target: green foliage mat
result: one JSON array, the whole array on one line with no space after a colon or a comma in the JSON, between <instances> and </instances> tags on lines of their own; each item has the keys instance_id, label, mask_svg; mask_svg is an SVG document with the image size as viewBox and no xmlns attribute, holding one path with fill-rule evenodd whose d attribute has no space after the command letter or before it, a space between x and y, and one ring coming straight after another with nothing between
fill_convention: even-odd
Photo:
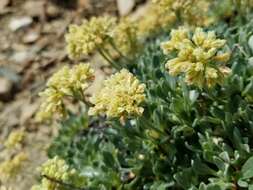
<instances>
[{"instance_id":1,"label":"green foliage mat","mask_svg":"<svg viewBox=\"0 0 253 190\"><path fill-rule=\"evenodd\" d=\"M249 22L233 21L228 24L223 22L209 28L216 31L219 37L226 39L232 51L232 57L229 63L234 73L225 81L224 86L217 86L211 89L199 89L187 86L180 77L170 77L164 67L167 57L164 56L160 48L160 43L168 38L168 34L157 37L148 41L144 50L132 64L128 66L129 71L136 75L140 80L146 84L146 98L144 115L137 119L130 119L123 125L117 120L106 121L102 118L88 118L86 111L78 116L74 115L60 125L59 134L52 144L49 150L49 157L57 155L64 159L87 178L87 186L82 189L97 190L164 190L171 189L212 190L253 189L253 98L253 61L251 57L253 53L248 44L249 38L253 32L253 23L250 19Z\"/></svg>"}]
</instances>

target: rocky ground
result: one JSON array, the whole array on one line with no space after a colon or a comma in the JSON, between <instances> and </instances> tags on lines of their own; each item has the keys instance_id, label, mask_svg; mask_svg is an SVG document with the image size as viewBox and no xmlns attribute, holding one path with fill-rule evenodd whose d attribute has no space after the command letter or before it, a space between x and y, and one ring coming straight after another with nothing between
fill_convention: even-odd
<instances>
[{"instance_id":1,"label":"rocky ground","mask_svg":"<svg viewBox=\"0 0 253 190\"><path fill-rule=\"evenodd\" d=\"M64 35L70 23L80 23L83 18L88 18L92 16L106 13L110 14L123 16L128 14L135 9L137 5L144 1L124 0L27 0L0 0L0 163L5 159L3 143L11 131L20 128L24 129L27 133L24 149L29 153L29 161L22 173L8 181L8 184L0 184L0 187L6 186L11 187L15 190L28 190L32 184L36 181L36 169L46 158L45 150L51 139L55 131L53 127L45 126L34 121L33 117L40 103L38 92L45 88L45 83L49 76L58 68L65 64L72 64L73 62L68 59L65 49ZM98 67L97 76L98 83L104 78L104 74L99 68L101 64L99 59L95 59L95 67Z\"/></svg>"}]
</instances>

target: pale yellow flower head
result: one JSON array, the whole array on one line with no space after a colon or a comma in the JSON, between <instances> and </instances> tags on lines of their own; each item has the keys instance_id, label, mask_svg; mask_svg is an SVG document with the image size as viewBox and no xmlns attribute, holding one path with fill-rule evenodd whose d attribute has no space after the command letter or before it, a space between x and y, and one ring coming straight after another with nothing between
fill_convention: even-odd
<instances>
[{"instance_id":1,"label":"pale yellow flower head","mask_svg":"<svg viewBox=\"0 0 253 190\"><path fill-rule=\"evenodd\" d=\"M56 156L57 157L52 158L47 161L39 168L41 175L43 178L40 185L35 185L30 189L33 190L50 190L61 189L64 187L59 183L54 182L58 181L63 183L70 184L77 187L82 187L85 183L85 178L78 173L75 169L70 168L70 166L62 159Z\"/></svg>"},{"instance_id":2,"label":"pale yellow flower head","mask_svg":"<svg viewBox=\"0 0 253 190\"><path fill-rule=\"evenodd\" d=\"M13 130L9 135L7 139L4 144L6 146L4 147L10 148L8 149L14 148L22 143L25 137L25 133L24 130Z\"/></svg>"},{"instance_id":3,"label":"pale yellow flower head","mask_svg":"<svg viewBox=\"0 0 253 190\"><path fill-rule=\"evenodd\" d=\"M63 94L71 94L71 91L69 87L70 69L68 66L64 66L61 68L50 77L46 85L48 87L46 88L51 88L55 89L55 91L61 92ZM43 96L43 92L41 95Z\"/></svg>"},{"instance_id":4,"label":"pale yellow flower head","mask_svg":"<svg viewBox=\"0 0 253 190\"><path fill-rule=\"evenodd\" d=\"M115 28L112 34L113 39L116 46L123 54L127 56L131 56L137 53L137 52L139 45L137 37L137 23L133 21L132 21L128 18L122 18L119 22L117 26Z\"/></svg>"},{"instance_id":5,"label":"pale yellow flower head","mask_svg":"<svg viewBox=\"0 0 253 190\"><path fill-rule=\"evenodd\" d=\"M65 37L67 44L67 51L71 59L72 58L78 58L82 55L86 55L93 52L96 48L102 47L106 39L110 34L114 27L116 23L116 19L112 17L106 16L102 16L104 17L94 17L89 20L90 21L85 20L82 25L78 26L79 25L71 25L69 28L69 32L67 33Z\"/></svg>"},{"instance_id":6,"label":"pale yellow flower head","mask_svg":"<svg viewBox=\"0 0 253 190\"><path fill-rule=\"evenodd\" d=\"M214 17L213 16L209 14L209 12L211 5L211 1L207 0L153 0L153 3L157 6L159 6L159 11L163 13L168 12L174 12L176 13L178 18L180 17L182 22L185 23L196 26L207 26L213 22L214 21Z\"/></svg>"},{"instance_id":7,"label":"pale yellow flower head","mask_svg":"<svg viewBox=\"0 0 253 190\"><path fill-rule=\"evenodd\" d=\"M90 82L94 79L94 71L91 67L89 63L81 63L77 65L76 65L72 68L65 66L55 73L53 75L49 80L47 84L47 87L56 89L59 92L66 95L73 95L73 93L79 90L83 90L82 91L86 90L89 86Z\"/></svg>"},{"instance_id":8,"label":"pale yellow flower head","mask_svg":"<svg viewBox=\"0 0 253 190\"><path fill-rule=\"evenodd\" d=\"M94 71L91 67L89 63L81 63L79 64L74 66L70 71L69 85L72 89L72 91L76 91L80 90L83 91L87 89L90 85L90 81L91 83L93 81L95 77L94 75Z\"/></svg>"},{"instance_id":9,"label":"pale yellow flower head","mask_svg":"<svg viewBox=\"0 0 253 190\"><path fill-rule=\"evenodd\" d=\"M145 14L140 17L137 22L138 22L138 29L137 33L138 37L147 37L161 31L161 30L165 30L169 28L176 20L176 16L175 13L170 11L168 12L161 11L161 7L155 4L150 4L147 9Z\"/></svg>"},{"instance_id":10,"label":"pale yellow flower head","mask_svg":"<svg viewBox=\"0 0 253 190\"><path fill-rule=\"evenodd\" d=\"M172 9L174 4L175 4L176 1L174 0L152 0L153 3L157 5L158 5L162 12L163 11L168 11Z\"/></svg>"},{"instance_id":11,"label":"pale yellow flower head","mask_svg":"<svg viewBox=\"0 0 253 190\"><path fill-rule=\"evenodd\" d=\"M230 52L222 52L221 50L225 45L226 41L221 39L217 39L215 33L212 31L206 32L201 28L196 28L192 36L190 30L184 28L180 28L177 30L172 30L171 35L171 39L167 42L162 43L161 46L165 54L169 54L171 52L177 52L177 57L168 61L166 64L166 67L171 75L176 76L182 73L186 74L185 75L186 83L196 85L200 87L205 87L203 86L211 87L218 83L220 84L224 79L230 73L230 69L223 64L228 61L230 57Z\"/></svg>"},{"instance_id":12,"label":"pale yellow flower head","mask_svg":"<svg viewBox=\"0 0 253 190\"><path fill-rule=\"evenodd\" d=\"M65 181L67 181L69 176L68 174L69 174L70 167L66 164L65 160L61 159L57 156L52 159L47 160L40 168L40 171L42 176L44 175L52 178L56 180Z\"/></svg>"},{"instance_id":13,"label":"pale yellow flower head","mask_svg":"<svg viewBox=\"0 0 253 190\"><path fill-rule=\"evenodd\" d=\"M191 6L191 5L195 4L195 7L197 2L196 0L153 0L152 2L155 4L159 5L162 12L163 11L171 11L175 10L174 11L179 9L183 9L185 10ZM197 0L200 1L202 0Z\"/></svg>"},{"instance_id":14,"label":"pale yellow flower head","mask_svg":"<svg viewBox=\"0 0 253 190\"><path fill-rule=\"evenodd\" d=\"M189 29L185 27L180 27L177 29L172 29L171 32L171 39L169 41L161 43L161 46L164 52L164 54L169 54L167 53L175 49L176 50L180 49L183 41L189 40Z\"/></svg>"},{"instance_id":15,"label":"pale yellow flower head","mask_svg":"<svg viewBox=\"0 0 253 190\"><path fill-rule=\"evenodd\" d=\"M12 188L1 185L0 188L0 190L14 190Z\"/></svg>"},{"instance_id":16,"label":"pale yellow flower head","mask_svg":"<svg viewBox=\"0 0 253 190\"><path fill-rule=\"evenodd\" d=\"M0 180L2 181L6 181L17 175L21 169L24 163L24 162L28 160L28 157L26 153L22 152L13 157L12 159L4 161L5 162L0 163Z\"/></svg>"},{"instance_id":17,"label":"pale yellow flower head","mask_svg":"<svg viewBox=\"0 0 253 190\"><path fill-rule=\"evenodd\" d=\"M145 85L140 83L138 79L126 69L122 69L121 71L113 75L108 79L104 83L104 87L96 94L91 98L91 103L93 103L95 107L90 108L89 113L91 115L104 114L108 116L108 117L112 117L125 118L129 116L141 115L145 109L139 105L144 101L145 97L144 91L145 89Z\"/></svg>"},{"instance_id":18,"label":"pale yellow flower head","mask_svg":"<svg viewBox=\"0 0 253 190\"><path fill-rule=\"evenodd\" d=\"M60 92L53 88L48 88L39 94L42 97L43 101L41 105L40 106L39 110L36 115L36 120L39 121L50 120L53 116L55 114L61 115L59 116L62 117L66 114L65 113L63 101L64 94Z\"/></svg>"},{"instance_id":19,"label":"pale yellow flower head","mask_svg":"<svg viewBox=\"0 0 253 190\"><path fill-rule=\"evenodd\" d=\"M36 115L36 120L41 121L51 119L54 114L58 114L62 118L65 114L64 104L63 101L64 97L69 96L74 97L76 93L81 93L88 88L91 82L94 78L94 71L91 67L89 63L81 63L71 68L67 66L63 67L58 71L49 79L47 83L47 87L44 91L39 94L42 98L43 102L40 107L39 111Z\"/></svg>"}]
</instances>

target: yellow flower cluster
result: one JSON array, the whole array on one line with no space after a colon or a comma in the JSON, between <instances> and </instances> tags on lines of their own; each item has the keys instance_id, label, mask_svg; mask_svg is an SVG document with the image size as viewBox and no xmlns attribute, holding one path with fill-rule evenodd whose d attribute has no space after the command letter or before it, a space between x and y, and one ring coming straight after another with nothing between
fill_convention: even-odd
<instances>
[{"instance_id":1,"label":"yellow flower cluster","mask_svg":"<svg viewBox=\"0 0 253 190\"><path fill-rule=\"evenodd\" d=\"M113 31L112 37L113 37L116 48L124 54L124 55L129 56L135 55L138 49L139 45L137 37L137 26L136 22L132 21L131 20L127 18L124 18L120 20L120 21L117 25Z\"/></svg>"},{"instance_id":2,"label":"yellow flower cluster","mask_svg":"<svg viewBox=\"0 0 253 190\"><path fill-rule=\"evenodd\" d=\"M138 32L137 30L138 37L147 37L155 33L161 31L159 30L164 30L171 26L176 20L176 14L172 11L167 12L161 11L161 7L155 4L150 4L147 9L145 14L140 17L137 22L138 24Z\"/></svg>"},{"instance_id":3,"label":"yellow flower cluster","mask_svg":"<svg viewBox=\"0 0 253 190\"><path fill-rule=\"evenodd\" d=\"M162 0L153 0L153 3L159 6L160 10L160 12L175 12L178 18L182 19L182 21L191 24L199 26L206 26L210 24L214 21L214 18L210 16L209 12L211 4L209 0Z\"/></svg>"},{"instance_id":4,"label":"yellow flower cluster","mask_svg":"<svg viewBox=\"0 0 253 190\"><path fill-rule=\"evenodd\" d=\"M225 40L217 39L215 33L212 31L205 33L202 28L197 28L191 38L190 32L187 28L181 27L179 29L171 31L171 39L167 42L161 44L163 50L166 55L172 51L177 51L177 57L168 61L166 64L166 67L171 75L175 76L181 73L185 73L186 82L189 84L193 84L201 87L205 86L210 87L214 86L217 83L222 83L225 77L230 73L230 69L222 64L228 61L230 57L230 53L223 53L219 50L224 46L226 42Z\"/></svg>"},{"instance_id":5,"label":"yellow flower cluster","mask_svg":"<svg viewBox=\"0 0 253 190\"><path fill-rule=\"evenodd\" d=\"M159 5L160 7L161 9L162 7L161 11L168 10L172 10L174 6L173 5L177 4L182 1L178 0L180 1L168 0L152 0L153 3Z\"/></svg>"},{"instance_id":6,"label":"yellow flower cluster","mask_svg":"<svg viewBox=\"0 0 253 190\"><path fill-rule=\"evenodd\" d=\"M61 189L61 184L55 182L60 182L77 186L77 187L81 186L85 182L84 178L79 175L75 169L71 169L64 160L56 156L52 159L50 159L41 166L40 171L41 175L44 177L40 185L34 185L31 190L52 190Z\"/></svg>"},{"instance_id":7,"label":"yellow flower cluster","mask_svg":"<svg viewBox=\"0 0 253 190\"><path fill-rule=\"evenodd\" d=\"M94 70L91 68L89 63L83 64L85 63L81 63L76 65L72 68L65 66L57 72L49 79L47 83L47 87L44 91L39 94L44 100L40 107L39 111L36 116L37 120L41 121L46 120L51 118L54 113L58 113L60 116L64 116L65 112L63 101L64 96L75 96L75 94L82 92L88 88L90 83L94 78Z\"/></svg>"},{"instance_id":8,"label":"yellow flower cluster","mask_svg":"<svg viewBox=\"0 0 253 190\"><path fill-rule=\"evenodd\" d=\"M16 176L21 169L23 164L28 158L27 154L23 152L21 152L13 157L12 159L8 160L5 161L0 164L0 181L6 181Z\"/></svg>"},{"instance_id":9,"label":"yellow flower cluster","mask_svg":"<svg viewBox=\"0 0 253 190\"><path fill-rule=\"evenodd\" d=\"M1 184L0 189L1 190L11 190L13 189L5 186L3 186Z\"/></svg>"},{"instance_id":10,"label":"yellow flower cluster","mask_svg":"<svg viewBox=\"0 0 253 190\"><path fill-rule=\"evenodd\" d=\"M65 114L65 110L64 108L63 99L64 95L56 90L52 88L49 88L39 94L43 99L43 101L41 105L40 106L39 110L36 114L36 119L37 121L41 121L51 119L52 115L56 113L60 115L62 118Z\"/></svg>"},{"instance_id":11,"label":"yellow flower cluster","mask_svg":"<svg viewBox=\"0 0 253 190\"><path fill-rule=\"evenodd\" d=\"M52 159L50 159L43 164L40 169L41 174L43 177L43 175L47 176L56 180L63 181L67 181L69 178L69 173L70 167L66 164L65 160L61 159L57 156ZM70 172L77 172L74 170Z\"/></svg>"},{"instance_id":12,"label":"yellow flower cluster","mask_svg":"<svg viewBox=\"0 0 253 190\"><path fill-rule=\"evenodd\" d=\"M129 116L136 115L141 115L144 111L143 107L140 107L140 104L144 101L145 97L144 91L145 89L145 85L140 83L138 79L126 69L122 69L121 71L113 75L108 79L104 81L104 87L96 94L91 98L91 102L96 106L90 108L89 113L91 115L101 114L105 114L109 117L118 117L123 119Z\"/></svg>"},{"instance_id":13,"label":"yellow flower cluster","mask_svg":"<svg viewBox=\"0 0 253 190\"><path fill-rule=\"evenodd\" d=\"M4 144L6 146L4 147L10 148L8 149L14 148L19 145L21 144L24 139L25 135L25 132L22 130L15 130L11 132Z\"/></svg>"},{"instance_id":14,"label":"yellow flower cluster","mask_svg":"<svg viewBox=\"0 0 253 190\"><path fill-rule=\"evenodd\" d=\"M91 67L89 63L81 63L79 64L72 67L74 68L70 68L66 66L62 68L57 72L48 80L47 87L55 89L63 94L68 95L72 95L76 92L80 90L82 91L86 90L89 86L89 82L91 82L94 78L94 71Z\"/></svg>"},{"instance_id":15,"label":"yellow flower cluster","mask_svg":"<svg viewBox=\"0 0 253 190\"><path fill-rule=\"evenodd\" d=\"M93 52L93 51L99 47L103 46L105 40L110 34L116 23L116 22L115 18L107 16L102 16L104 17L94 17L89 20L90 21L85 20L82 25L78 26L79 25L72 25L69 27L69 31L65 36L67 44L67 51L71 59L72 58L78 58L82 55L86 55Z\"/></svg>"}]
</instances>

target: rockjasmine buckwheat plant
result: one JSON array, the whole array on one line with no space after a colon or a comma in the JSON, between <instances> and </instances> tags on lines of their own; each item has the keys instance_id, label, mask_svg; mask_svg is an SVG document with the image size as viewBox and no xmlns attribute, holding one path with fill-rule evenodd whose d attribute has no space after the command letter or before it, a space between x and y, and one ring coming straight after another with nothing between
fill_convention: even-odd
<instances>
[{"instance_id":1,"label":"rockjasmine buckwheat plant","mask_svg":"<svg viewBox=\"0 0 253 190\"><path fill-rule=\"evenodd\" d=\"M135 19L130 18L97 17L85 22L81 26L71 25L66 36L68 54L73 59L80 59L90 53L100 53L110 65L112 74L104 81L102 87L88 98L83 93L96 77L89 65L83 64L72 67L64 67L50 78L42 95L45 99L39 112L45 114L42 121L56 113L64 115L59 121L59 131L48 149L49 160L40 168L40 184L33 186L32 190L174 190L253 190L253 80L252 76L253 72L253 14L250 1L224 0L198 0L156 0L150 3L145 14ZM68 110L65 100L70 98L78 100L76 104L81 107L78 113ZM243 13L242 4L248 6ZM133 45L131 39L135 39Z\"/></svg>"}]
</instances>

